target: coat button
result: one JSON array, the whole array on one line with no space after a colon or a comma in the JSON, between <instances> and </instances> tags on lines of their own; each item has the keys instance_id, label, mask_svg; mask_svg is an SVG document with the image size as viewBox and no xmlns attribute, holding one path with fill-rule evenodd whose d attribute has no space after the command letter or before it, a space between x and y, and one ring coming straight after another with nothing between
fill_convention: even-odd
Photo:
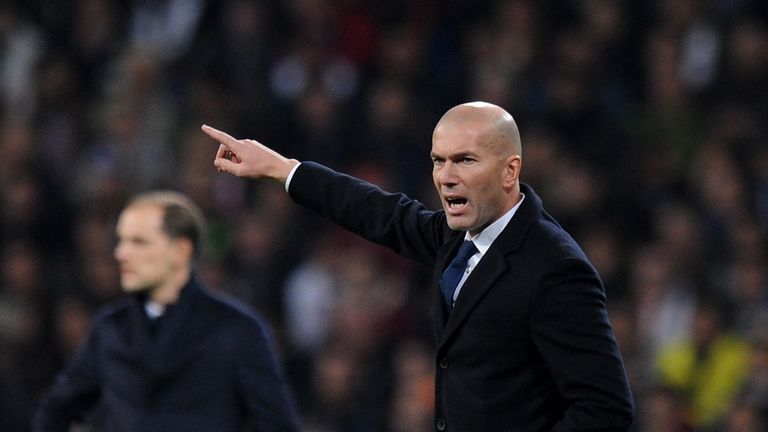
<instances>
[{"instance_id":1,"label":"coat button","mask_svg":"<svg viewBox=\"0 0 768 432\"><path fill-rule=\"evenodd\" d=\"M447 357L441 357L439 361L439 367L443 369L446 369L448 366L448 361Z\"/></svg>"},{"instance_id":2,"label":"coat button","mask_svg":"<svg viewBox=\"0 0 768 432\"><path fill-rule=\"evenodd\" d=\"M436 422L436 428L441 431L445 430L446 428L446 422L444 418L438 418Z\"/></svg>"}]
</instances>

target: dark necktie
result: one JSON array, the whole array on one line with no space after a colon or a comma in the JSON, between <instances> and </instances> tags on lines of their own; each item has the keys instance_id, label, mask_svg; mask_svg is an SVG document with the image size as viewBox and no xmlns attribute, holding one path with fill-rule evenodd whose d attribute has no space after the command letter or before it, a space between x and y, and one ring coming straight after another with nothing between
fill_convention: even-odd
<instances>
[{"instance_id":1,"label":"dark necktie","mask_svg":"<svg viewBox=\"0 0 768 432\"><path fill-rule=\"evenodd\" d=\"M469 258L478 251L472 241L465 240L460 247L456 255L449 265L443 273L439 282L440 288L443 295L444 299L450 307L453 303L453 295L456 288L461 280Z\"/></svg>"}]
</instances>

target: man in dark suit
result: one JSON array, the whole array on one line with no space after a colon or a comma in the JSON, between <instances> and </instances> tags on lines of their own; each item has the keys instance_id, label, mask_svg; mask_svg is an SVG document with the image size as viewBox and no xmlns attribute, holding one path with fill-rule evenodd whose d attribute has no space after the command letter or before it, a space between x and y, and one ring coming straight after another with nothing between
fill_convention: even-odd
<instances>
[{"instance_id":1,"label":"man in dark suit","mask_svg":"<svg viewBox=\"0 0 768 432\"><path fill-rule=\"evenodd\" d=\"M258 315L243 304L208 291L193 272L193 261L200 248L203 220L201 211L185 196L172 192L156 192L137 196L121 213L117 226L118 243L114 254L119 264L122 288L129 296L121 302L102 309L95 317L87 340L40 402L35 416L33 431L68 431L72 422L82 420L96 405L101 431L233 431L251 430L266 431L298 431L296 411L275 352L268 327Z\"/></svg>"},{"instance_id":2,"label":"man in dark suit","mask_svg":"<svg viewBox=\"0 0 768 432\"><path fill-rule=\"evenodd\" d=\"M432 141L433 179L444 209L434 212L403 195L387 193L373 185L310 162L301 163L284 157L254 140L239 140L205 125L202 130L221 144L213 164L221 171L244 177L269 177L285 183L292 199L367 239L386 246L400 254L433 267L440 289L435 289L435 327L437 339L435 429L458 431L626 431L632 423L634 407L623 364L606 311L604 291L598 274L574 240L543 209L541 200L530 187L519 182L522 163L520 139L514 119L499 106L478 102L459 105L448 111L436 125Z\"/></svg>"}]
</instances>

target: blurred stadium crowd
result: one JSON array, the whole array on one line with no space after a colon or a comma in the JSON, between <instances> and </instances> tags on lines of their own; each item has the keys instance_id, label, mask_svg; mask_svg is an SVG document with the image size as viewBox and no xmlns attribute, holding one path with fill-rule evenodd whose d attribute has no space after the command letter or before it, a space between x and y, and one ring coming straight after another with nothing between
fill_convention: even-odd
<instances>
[{"instance_id":1,"label":"blurred stadium crowd","mask_svg":"<svg viewBox=\"0 0 768 432\"><path fill-rule=\"evenodd\" d=\"M768 402L768 3L756 0L494 0L399 0L376 2L360 0L71 0L2 1L0 16L0 431L26 431L34 402L86 334L93 310L121 295L113 256L115 216L128 197L146 189L171 188L187 193L204 208L211 223L206 256L198 270L209 284L246 300L270 319L308 431L422 431L431 429L433 386L430 272L337 229L290 202L279 184L242 181L216 172L212 165L216 146L198 130L202 123L260 140L291 157L318 161L408 194L437 209L429 156L431 129L444 110L463 101L483 100L502 105L516 117L523 137L523 179L540 193L548 210L577 238L603 277L612 318L638 406L636 431L765 431Z\"/></svg>"}]
</instances>

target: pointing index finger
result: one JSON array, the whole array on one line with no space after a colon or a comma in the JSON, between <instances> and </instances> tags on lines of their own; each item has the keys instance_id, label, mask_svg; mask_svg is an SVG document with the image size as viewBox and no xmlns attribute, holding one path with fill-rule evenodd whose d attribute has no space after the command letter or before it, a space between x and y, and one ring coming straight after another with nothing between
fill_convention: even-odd
<instances>
[{"instance_id":1,"label":"pointing index finger","mask_svg":"<svg viewBox=\"0 0 768 432\"><path fill-rule=\"evenodd\" d=\"M201 128L204 133L221 144L226 146L234 150L240 149L242 147L242 143L238 140L228 134L224 132L204 124Z\"/></svg>"}]
</instances>

